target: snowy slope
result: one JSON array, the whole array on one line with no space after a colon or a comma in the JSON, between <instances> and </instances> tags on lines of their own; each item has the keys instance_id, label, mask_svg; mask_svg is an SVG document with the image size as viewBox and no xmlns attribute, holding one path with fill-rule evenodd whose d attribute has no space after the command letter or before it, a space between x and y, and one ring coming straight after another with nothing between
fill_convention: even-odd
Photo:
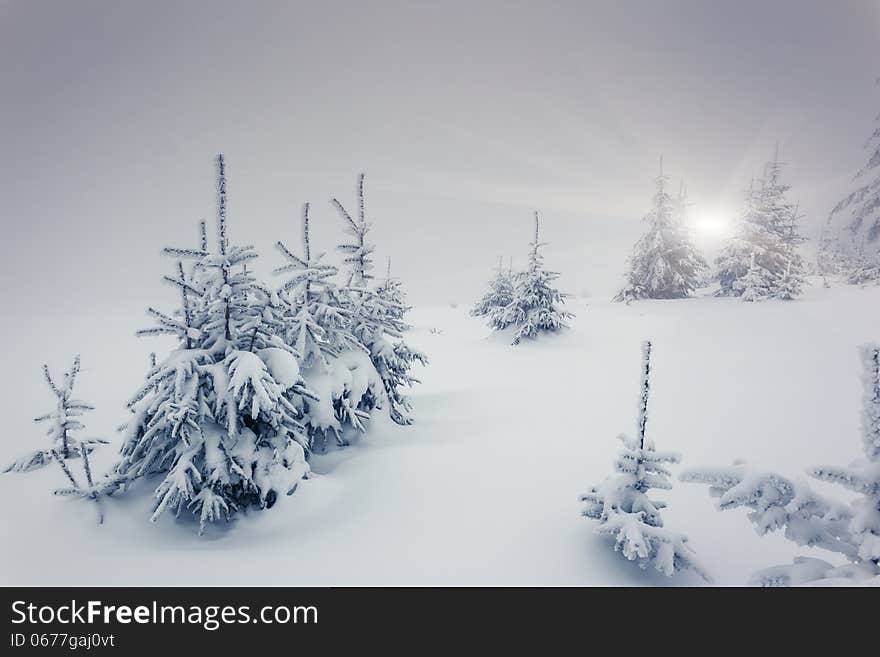
<instances>
[{"instance_id":1,"label":"snowy slope","mask_svg":"<svg viewBox=\"0 0 880 657\"><path fill-rule=\"evenodd\" d=\"M577 585L700 584L696 577L685 573L668 580L626 563L592 533L593 524L579 515L578 495L610 473L619 433L634 431L641 339L654 339L654 373L648 431L659 449L681 451L684 466L726 464L738 456L794 476L813 463L846 464L859 456L860 374L857 345L880 338L880 288L823 287L815 281L801 300L750 304L715 298L639 302L627 307L601 299L578 299L569 305L577 314L570 331L513 348L459 307L418 308L412 314L412 343L427 352L432 364L420 373L424 382L415 392L415 426L402 428L382 419L354 446L313 459L314 476L268 512L248 514L229 528L198 538L190 520L149 523L150 489L110 502L104 526L98 526L89 504L51 496L50 489L63 484L63 475L54 466L29 474L0 476L6 531L0 546L0 585L96 584L274 584L281 585L428 584ZM109 465L119 441L111 429L126 418L123 403L142 377L151 344L129 337L142 316L104 318L93 315L70 317L50 328L27 316L8 326L6 367L17 374L1 384L8 431L0 440L0 458L5 463L40 443L40 430L29 419L52 407L38 370L43 358L60 369L79 348L84 359L78 394L98 406L83 434L113 438L98 464ZM698 555L720 584L744 584L752 571L805 553L777 536L757 537L742 513L717 513L704 487L677 483L671 491L656 496L670 502L664 516L668 527L688 534ZM106 319L102 332L88 330Z\"/></svg>"}]
</instances>

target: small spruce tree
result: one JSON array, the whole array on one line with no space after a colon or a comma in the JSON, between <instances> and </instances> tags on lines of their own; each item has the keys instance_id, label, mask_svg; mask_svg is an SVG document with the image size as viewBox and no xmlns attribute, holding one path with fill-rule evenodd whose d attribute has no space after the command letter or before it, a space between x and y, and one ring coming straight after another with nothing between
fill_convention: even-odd
<instances>
[{"instance_id":1,"label":"small spruce tree","mask_svg":"<svg viewBox=\"0 0 880 657\"><path fill-rule=\"evenodd\" d=\"M797 250L803 239L798 232L798 207L785 200L790 187L781 180L782 164L776 154L774 160L766 164L762 176L750 186L747 196L747 206L736 236L731 239L717 259L717 265L720 284L719 295L740 297L744 301L754 301L766 298L792 299L799 294L804 281L805 270L803 261Z\"/></svg>"},{"instance_id":2,"label":"small spruce tree","mask_svg":"<svg viewBox=\"0 0 880 657\"><path fill-rule=\"evenodd\" d=\"M580 498L586 504L582 515L598 521L597 534L614 537L616 551L643 568L651 566L668 576L685 569L691 569L709 582L709 576L698 562L684 535L675 533L665 528L660 513L666 504L650 499L647 494L652 488L671 489L666 464L679 462L679 456L673 453L655 451L653 442L646 438L651 366L651 341L646 341L643 346L641 393L635 440L624 435L618 436L625 446L614 465L618 475L607 479Z\"/></svg>"},{"instance_id":3,"label":"small spruce tree","mask_svg":"<svg viewBox=\"0 0 880 657\"><path fill-rule=\"evenodd\" d=\"M166 254L195 261L189 277L179 264L176 277L167 278L181 290L181 306L172 316L150 309L159 326L142 331L140 335L169 334L178 338L178 348L155 366L129 404L134 415L125 427L121 461L114 472L119 483L128 486L140 477L159 476L153 521L168 509L178 514L188 507L198 516L200 534L210 522L229 518L236 512L252 506L269 509L280 495L292 493L300 479L309 472L304 447L309 443L299 419L304 397L314 396L306 387L300 375L299 355L278 336L281 309L269 293L256 283L246 264L257 256L252 246L231 246L227 237L225 163L222 155L218 157L218 243L215 250L209 250L205 236L199 249L165 249Z\"/></svg>"},{"instance_id":4,"label":"small spruce tree","mask_svg":"<svg viewBox=\"0 0 880 657\"><path fill-rule=\"evenodd\" d=\"M683 298L689 296L699 285L700 272L706 268L705 261L693 245L688 234L686 224L687 198L683 182L677 199L673 200L666 190L668 178L664 175L661 157L660 174L655 180L656 189L653 200L653 208L643 220L649 224L648 232L636 243L630 263L626 286L616 295L615 300L627 302L643 298L660 299Z\"/></svg>"},{"instance_id":5,"label":"small spruce tree","mask_svg":"<svg viewBox=\"0 0 880 657\"><path fill-rule=\"evenodd\" d=\"M489 315L489 325L496 330L502 330L512 326L516 328L512 345L518 345L523 338L533 339L543 332L554 332L567 327L566 320L574 317L573 313L560 309L568 295L561 292L552 285L558 277L558 273L545 270L540 248L546 244L539 241L539 214L535 212L535 227L534 240L531 245L527 270L517 274L514 283L512 300L505 306L498 306Z\"/></svg>"},{"instance_id":6,"label":"small spruce tree","mask_svg":"<svg viewBox=\"0 0 880 657\"><path fill-rule=\"evenodd\" d=\"M514 283L514 277L511 268L505 269L503 265L503 257L500 257L497 271L495 276L489 283L489 289L470 311L470 315L474 317L484 317L489 315L497 308L504 308L513 301Z\"/></svg>"},{"instance_id":7,"label":"small spruce tree","mask_svg":"<svg viewBox=\"0 0 880 657\"><path fill-rule=\"evenodd\" d=\"M88 441L80 441L74 437L73 433L85 429L81 419L84 413L95 409L91 405L72 396L75 383L80 370L80 358L77 354L70 370L64 374L60 383L56 383L49 372L48 365L43 365L43 374L48 387L56 398L56 406L55 410L35 418L35 423L48 423L47 435L49 439L49 446L29 453L9 465L3 472L25 472L42 468L54 459L66 460L83 456L93 449L96 444L107 444L106 440L93 439Z\"/></svg>"}]
</instances>

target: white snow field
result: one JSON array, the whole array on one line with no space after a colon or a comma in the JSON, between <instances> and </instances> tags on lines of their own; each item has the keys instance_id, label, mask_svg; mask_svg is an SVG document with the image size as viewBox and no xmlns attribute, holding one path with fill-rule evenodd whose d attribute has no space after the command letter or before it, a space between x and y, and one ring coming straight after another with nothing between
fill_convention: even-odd
<instances>
[{"instance_id":1,"label":"white snow field","mask_svg":"<svg viewBox=\"0 0 880 657\"><path fill-rule=\"evenodd\" d=\"M594 523L582 517L578 496L611 472L619 433L635 430L641 340L654 340L652 386L647 433L661 450L680 451L684 466L727 464L739 457L795 477L811 464L846 464L860 456L859 417L861 393L858 345L880 338L880 288L824 287L815 278L798 301L749 303L712 297L617 304L604 299L573 299L568 307L577 313L569 331L512 347L468 314L466 305L414 309L410 341L432 359L414 393L414 426L400 428L383 417L354 446L312 459L313 476L269 511L243 514L234 522L197 537L194 521L165 515L155 524L148 522L152 488L147 485L107 502L105 524L98 525L92 504L50 494L66 480L55 464L34 473L0 475L0 493L4 502L4 535L0 545L0 584L13 585L700 585L699 577L684 572L669 579L626 562L593 532ZM132 337L132 330L147 323L139 311L124 316L119 308L112 318L96 313L48 320L22 317L7 325L6 377L2 379L6 431L0 442L3 464L42 444L41 428L30 419L52 408L39 368L45 358L54 372L68 367L78 348L83 365L76 393L99 408L85 417L85 436L106 436L113 442L94 458L98 469L109 466L120 441L112 429L127 418L124 403L144 375L147 351L164 345ZM705 487L675 482L673 490L654 494L670 504L663 514L667 527L684 533L718 585L744 585L752 571L810 554L837 562L835 556L798 548L777 535L757 537L743 511L717 512ZM842 497L841 489L814 483L815 487Z\"/></svg>"}]
</instances>

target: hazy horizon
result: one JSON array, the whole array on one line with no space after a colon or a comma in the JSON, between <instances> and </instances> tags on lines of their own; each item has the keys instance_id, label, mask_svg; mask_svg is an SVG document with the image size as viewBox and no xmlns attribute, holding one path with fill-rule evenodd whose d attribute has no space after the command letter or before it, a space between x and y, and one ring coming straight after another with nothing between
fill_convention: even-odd
<instances>
[{"instance_id":1,"label":"hazy horizon","mask_svg":"<svg viewBox=\"0 0 880 657\"><path fill-rule=\"evenodd\" d=\"M833 203L848 190L880 105L878 43L880 8L876 2L704 2L256 3L10 2L0 2L0 64L5 99L0 110L0 191L4 220L3 272L7 280L24 280L8 291L20 312L34 312L48 302L60 313L82 306L103 311L163 303L169 293L158 280L171 264L158 254L161 247L195 242L197 221L214 217L214 156L221 151L228 157L231 239L257 244L264 273L281 262L271 246L279 238L298 246L300 207L310 201L318 249L332 252L341 226L329 197L352 206L357 173L367 173L367 216L372 222L378 269L390 255L414 303L472 303L502 254L524 262L534 208L543 215L547 263L562 273L561 286L575 294L610 295L622 279L626 257L650 202L660 154L673 185L686 179L696 220L730 220L739 209L742 190L779 143L793 199L800 201L805 236L814 240ZM718 242L709 232L697 238L710 251Z\"/></svg>"}]
</instances>

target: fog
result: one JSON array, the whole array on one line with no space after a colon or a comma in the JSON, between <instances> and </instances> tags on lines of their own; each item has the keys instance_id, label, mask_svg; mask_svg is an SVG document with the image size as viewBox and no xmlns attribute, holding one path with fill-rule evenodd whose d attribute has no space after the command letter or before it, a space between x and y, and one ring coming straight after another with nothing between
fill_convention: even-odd
<instances>
[{"instance_id":1,"label":"fog","mask_svg":"<svg viewBox=\"0 0 880 657\"><path fill-rule=\"evenodd\" d=\"M127 311L162 302L170 293L158 280L171 264L158 255L162 246L195 244L198 219L214 217L214 155L222 150L228 159L231 239L258 245L264 272L281 262L271 246L279 237L296 243L301 204L312 202L314 241L332 252L341 225L329 197L353 204L357 173L367 175L367 209L380 261L389 255L415 303L471 303L502 254L524 262L534 208L543 213L548 265L562 272L562 286L575 294L610 295L619 284L628 252L648 208L661 153L672 184L687 180L700 242L711 252L738 210L743 189L778 144L794 199L800 200L804 234L812 239L864 159L862 148L880 104L878 46L880 7L876 2L747 2L320 2L0 2L0 212L4 229L2 269L9 298L23 314Z\"/></svg>"}]
</instances>

